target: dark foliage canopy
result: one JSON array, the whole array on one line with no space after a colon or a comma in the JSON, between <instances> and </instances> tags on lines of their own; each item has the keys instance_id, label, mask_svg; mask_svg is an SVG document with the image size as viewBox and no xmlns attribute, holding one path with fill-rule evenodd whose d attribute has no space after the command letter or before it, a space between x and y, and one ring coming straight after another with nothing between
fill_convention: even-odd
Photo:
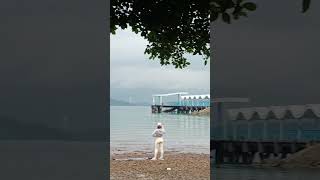
<instances>
[{"instance_id":1,"label":"dark foliage canopy","mask_svg":"<svg viewBox=\"0 0 320 180\"><path fill-rule=\"evenodd\" d=\"M133 32L139 34L149 42L145 50L145 54L148 54L151 60L159 59L161 65L167 65L171 64L177 68L184 68L190 64L184 55L188 53L195 55L202 55L206 66L210 56L210 22L220 19L224 22L229 23L242 17L247 17L248 12L256 10L256 4L245 0L111 0L111 33L115 35L117 28L125 29L130 26ZM310 0L303 0L302 8L304 13L309 8Z\"/></svg>"}]
</instances>

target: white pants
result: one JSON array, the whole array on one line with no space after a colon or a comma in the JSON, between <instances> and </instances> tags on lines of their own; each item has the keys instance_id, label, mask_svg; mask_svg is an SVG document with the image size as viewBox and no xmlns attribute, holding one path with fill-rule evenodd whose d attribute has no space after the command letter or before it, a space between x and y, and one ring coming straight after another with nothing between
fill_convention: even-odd
<instances>
[{"instance_id":1,"label":"white pants","mask_svg":"<svg viewBox=\"0 0 320 180\"><path fill-rule=\"evenodd\" d=\"M160 159L163 159L164 150L163 145L164 147L163 143L164 145L164 139L161 137L159 137L155 139L155 143L154 154L154 159L156 159L158 153L160 150Z\"/></svg>"}]
</instances>

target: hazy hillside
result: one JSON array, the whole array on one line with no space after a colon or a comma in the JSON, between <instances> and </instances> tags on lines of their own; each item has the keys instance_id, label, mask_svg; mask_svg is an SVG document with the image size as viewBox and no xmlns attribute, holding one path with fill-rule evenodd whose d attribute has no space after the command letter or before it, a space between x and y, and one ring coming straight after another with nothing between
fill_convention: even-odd
<instances>
[{"instance_id":1,"label":"hazy hillside","mask_svg":"<svg viewBox=\"0 0 320 180\"><path fill-rule=\"evenodd\" d=\"M1 124L0 129L0 139L57 139L70 138L70 135L58 129L54 128L50 128L43 124L37 123L28 123L20 121L17 121L16 119L4 116L0 116L0 120Z\"/></svg>"},{"instance_id":2,"label":"hazy hillside","mask_svg":"<svg viewBox=\"0 0 320 180\"><path fill-rule=\"evenodd\" d=\"M113 106L145 106L149 105L149 103L143 102L133 103L125 102L127 101L118 100L111 98L110 101L110 105Z\"/></svg>"},{"instance_id":3,"label":"hazy hillside","mask_svg":"<svg viewBox=\"0 0 320 180\"><path fill-rule=\"evenodd\" d=\"M113 106L130 106L134 104L130 104L129 102L122 101L120 100L116 100L111 98L110 101L110 105Z\"/></svg>"}]
</instances>

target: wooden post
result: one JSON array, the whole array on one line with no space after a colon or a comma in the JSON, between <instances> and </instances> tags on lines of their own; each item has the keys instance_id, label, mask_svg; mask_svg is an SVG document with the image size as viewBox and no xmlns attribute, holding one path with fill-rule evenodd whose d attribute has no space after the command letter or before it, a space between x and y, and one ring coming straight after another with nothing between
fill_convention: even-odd
<instances>
[{"instance_id":1,"label":"wooden post","mask_svg":"<svg viewBox=\"0 0 320 180\"><path fill-rule=\"evenodd\" d=\"M248 132L247 130L248 135L247 133L247 139L250 140L251 138L251 122L252 121L248 120L247 126L248 130L247 128Z\"/></svg>"},{"instance_id":2,"label":"wooden post","mask_svg":"<svg viewBox=\"0 0 320 180\"><path fill-rule=\"evenodd\" d=\"M233 130L233 140L236 140L237 138L237 123L235 120L232 124Z\"/></svg>"},{"instance_id":3,"label":"wooden post","mask_svg":"<svg viewBox=\"0 0 320 180\"><path fill-rule=\"evenodd\" d=\"M297 122L298 120L298 128L297 137L297 141L300 141L302 136L302 131L301 122L298 118Z\"/></svg>"},{"instance_id":4,"label":"wooden post","mask_svg":"<svg viewBox=\"0 0 320 180\"><path fill-rule=\"evenodd\" d=\"M263 124L264 122L263 127L263 140L267 140L267 120L263 120Z\"/></svg>"},{"instance_id":5,"label":"wooden post","mask_svg":"<svg viewBox=\"0 0 320 180\"><path fill-rule=\"evenodd\" d=\"M283 139L283 120L280 119L279 122L280 120L279 130L279 134L280 132L279 136L279 140L282 141Z\"/></svg>"},{"instance_id":6,"label":"wooden post","mask_svg":"<svg viewBox=\"0 0 320 180\"><path fill-rule=\"evenodd\" d=\"M227 137L227 132L226 121L227 120L223 119L223 104L220 102L218 102L216 106L217 106L217 121L215 122L220 123L223 125L223 138L226 139Z\"/></svg>"}]
</instances>

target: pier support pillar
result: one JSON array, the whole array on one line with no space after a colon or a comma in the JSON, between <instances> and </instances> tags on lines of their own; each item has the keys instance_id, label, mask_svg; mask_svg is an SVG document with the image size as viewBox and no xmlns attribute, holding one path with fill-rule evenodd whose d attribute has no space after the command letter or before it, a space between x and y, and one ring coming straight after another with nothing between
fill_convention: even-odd
<instances>
[{"instance_id":1,"label":"pier support pillar","mask_svg":"<svg viewBox=\"0 0 320 180\"><path fill-rule=\"evenodd\" d=\"M245 162L246 164L249 163L249 152L248 154L249 150L247 142L243 142L241 145L242 159L244 164Z\"/></svg>"},{"instance_id":2,"label":"pier support pillar","mask_svg":"<svg viewBox=\"0 0 320 180\"><path fill-rule=\"evenodd\" d=\"M297 144L295 143L291 143L291 153L293 153L297 152Z\"/></svg>"},{"instance_id":3,"label":"pier support pillar","mask_svg":"<svg viewBox=\"0 0 320 180\"><path fill-rule=\"evenodd\" d=\"M222 164L224 159L223 147L223 143L216 143L215 146L215 160L216 164Z\"/></svg>"},{"instance_id":4,"label":"pier support pillar","mask_svg":"<svg viewBox=\"0 0 320 180\"><path fill-rule=\"evenodd\" d=\"M238 160L238 164L239 162L240 164L244 163L243 157L242 153L241 153Z\"/></svg>"},{"instance_id":5,"label":"pier support pillar","mask_svg":"<svg viewBox=\"0 0 320 180\"><path fill-rule=\"evenodd\" d=\"M274 141L273 147L274 145L273 150L274 148L274 153L279 154L280 152L281 147L279 143L275 142Z\"/></svg>"},{"instance_id":6,"label":"pier support pillar","mask_svg":"<svg viewBox=\"0 0 320 180\"><path fill-rule=\"evenodd\" d=\"M230 162L234 163L235 161L235 151L233 142L229 142L227 148L227 149L229 156L229 162Z\"/></svg>"},{"instance_id":7,"label":"pier support pillar","mask_svg":"<svg viewBox=\"0 0 320 180\"><path fill-rule=\"evenodd\" d=\"M259 141L257 147L258 145L258 152L260 153L264 153L264 147L262 143L260 142Z\"/></svg>"}]
</instances>

